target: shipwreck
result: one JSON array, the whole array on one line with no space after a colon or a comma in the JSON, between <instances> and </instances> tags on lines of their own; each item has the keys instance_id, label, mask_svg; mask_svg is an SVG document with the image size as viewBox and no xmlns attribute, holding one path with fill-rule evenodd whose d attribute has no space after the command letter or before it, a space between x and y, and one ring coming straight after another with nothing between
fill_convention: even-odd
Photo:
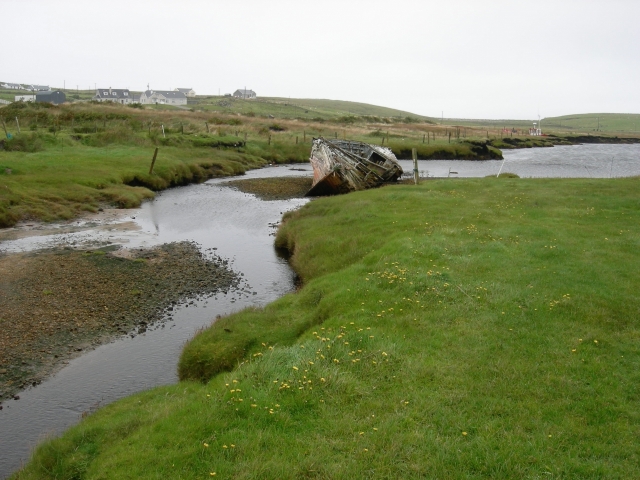
<instances>
[{"instance_id":1,"label":"shipwreck","mask_svg":"<svg viewBox=\"0 0 640 480\"><path fill-rule=\"evenodd\" d=\"M394 154L389 148L369 144L362 142L343 140L329 140L322 138L315 138L313 142L310 157L310 162L313 168L314 177L311 189L307 192L306 196L322 196L339 194L376 187L389 182L394 182L401 177L403 171Z\"/></svg>"}]
</instances>

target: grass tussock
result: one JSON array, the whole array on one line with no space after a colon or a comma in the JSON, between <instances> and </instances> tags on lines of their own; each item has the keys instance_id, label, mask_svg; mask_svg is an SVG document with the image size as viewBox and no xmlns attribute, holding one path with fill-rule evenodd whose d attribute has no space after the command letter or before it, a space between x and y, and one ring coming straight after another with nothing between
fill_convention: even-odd
<instances>
[{"instance_id":1,"label":"grass tussock","mask_svg":"<svg viewBox=\"0 0 640 480\"><path fill-rule=\"evenodd\" d=\"M178 367L183 382L136 395L103 408L60 437L44 443L16 478L106 478L196 478L208 476L254 478L639 478L637 439L640 429L637 406L640 365L639 282L635 266L640 236L637 179L595 180L530 180L504 178L430 182L417 186L395 186L321 199L287 215L276 242L291 251L291 262L304 280L304 288L263 308L244 311L220 320L186 345Z\"/></svg>"}]
</instances>

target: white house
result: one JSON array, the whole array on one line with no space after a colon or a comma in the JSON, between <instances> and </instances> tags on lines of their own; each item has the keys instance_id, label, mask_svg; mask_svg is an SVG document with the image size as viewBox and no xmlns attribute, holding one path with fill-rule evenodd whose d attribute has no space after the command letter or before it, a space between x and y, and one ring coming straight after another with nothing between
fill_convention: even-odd
<instances>
[{"instance_id":1,"label":"white house","mask_svg":"<svg viewBox=\"0 0 640 480\"><path fill-rule=\"evenodd\" d=\"M101 102L105 102L107 101L124 104L129 104L134 102L133 96L128 89L112 89L110 86L107 90L107 88L97 89L95 94L92 98L92 100Z\"/></svg>"},{"instance_id":2,"label":"white house","mask_svg":"<svg viewBox=\"0 0 640 480\"><path fill-rule=\"evenodd\" d=\"M177 91L170 91L148 90L141 94L140 99L140 104L149 104L172 105L172 106L179 105L187 105L187 97L184 93Z\"/></svg>"},{"instance_id":3,"label":"white house","mask_svg":"<svg viewBox=\"0 0 640 480\"><path fill-rule=\"evenodd\" d=\"M17 102L21 101L26 102L35 102L36 98L36 95L16 95L14 101Z\"/></svg>"},{"instance_id":4,"label":"white house","mask_svg":"<svg viewBox=\"0 0 640 480\"><path fill-rule=\"evenodd\" d=\"M40 85L24 85L24 89L35 92L49 91L52 89L48 86Z\"/></svg>"},{"instance_id":5,"label":"white house","mask_svg":"<svg viewBox=\"0 0 640 480\"><path fill-rule=\"evenodd\" d=\"M253 90L241 89L237 89L233 94L233 96L237 98L250 99L256 98L256 94Z\"/></svg>"},{"instance_id":6,"label":"white house","mask_svg":"<svg viewBox=\"0 0 640 480\"><path fill-rule=\"evenodd\" d=\"M174 91L180 92L184 94L188 97L191 98L196 96L196 92L191 88L175 88Z\"/></svg>"},{"instance_id":7,"label":"white house","mask_svg":"<svg viewBox=\"0 0 640 480\"><path fill-rule=\"evenodd\" d=\"M18 89L18 90L22 88L20 84L9 83L5 83L1 85L2 88L13 89Z\"/></svg>"}]
</instances>

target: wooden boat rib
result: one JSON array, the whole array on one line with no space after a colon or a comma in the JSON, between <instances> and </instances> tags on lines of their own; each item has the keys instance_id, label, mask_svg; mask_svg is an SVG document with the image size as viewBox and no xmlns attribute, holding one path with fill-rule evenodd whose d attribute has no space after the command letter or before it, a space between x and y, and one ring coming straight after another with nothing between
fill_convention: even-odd
<instances>
[{"instance_id":1,"label":"wooden boat rib","mask_svg":"<svg viewBox=\"0 0 640 480\"><path fill-rule=\"evenodd\" d=\"M356 141L340 140L327 140L323 138L315 138L311 149L310 160L314 173L314 180L311 188L306 196L320 196L340 194L379 186L384 183L396 181L403 173L402 169L392 151L388 148Z\"/></svg>"}]
</instances>

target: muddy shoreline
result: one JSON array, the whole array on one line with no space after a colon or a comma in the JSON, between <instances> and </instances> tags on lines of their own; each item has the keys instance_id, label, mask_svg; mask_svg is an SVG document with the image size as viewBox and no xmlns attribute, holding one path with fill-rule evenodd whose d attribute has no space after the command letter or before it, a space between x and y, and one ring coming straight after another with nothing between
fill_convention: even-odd
<instances>
[{"instance_id":1,"label":"muddy shoreline","mask_svg":"<svg viewBox=\"0 0 640 480\"><path fill-rule=\"evenodd\" d=\"M78 251L68 247L38 252L0 255L0 401L16 397L19 391L37 384L83 352L124 335L138 335L151 328L163 328L177 304L188 306L196 299L210 296L218 292L244 288L241 275L230 268L227 260L218 257L212 249L203 254L194 242L168 243L151 249L128 250L116 248Z\"/></svg>"}]
</instances>

